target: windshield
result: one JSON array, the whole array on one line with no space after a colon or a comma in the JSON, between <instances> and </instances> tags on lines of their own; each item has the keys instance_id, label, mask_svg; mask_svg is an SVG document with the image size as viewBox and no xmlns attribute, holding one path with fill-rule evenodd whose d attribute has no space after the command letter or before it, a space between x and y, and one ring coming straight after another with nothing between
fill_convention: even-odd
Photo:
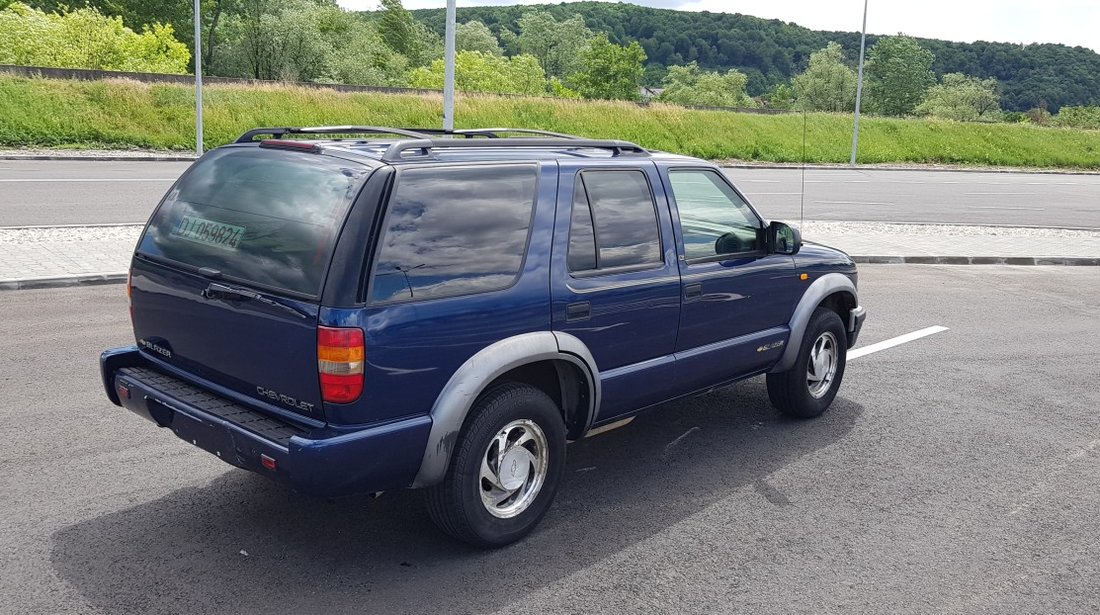
<instances>
[{"instance_id":1,"label":"windshield","mask_svg":"<svg viewBox=\"0 0 1100 615\"><path fill-rule=\"evenodd\" d=\"M137 249L140 253L195 267L216 269L228 277L267 287L317 297L340 227L368 167L315 154L254 148L229 148L211 153L198 162L170 192L156 212Z\"/></svg>"}]
</instances>

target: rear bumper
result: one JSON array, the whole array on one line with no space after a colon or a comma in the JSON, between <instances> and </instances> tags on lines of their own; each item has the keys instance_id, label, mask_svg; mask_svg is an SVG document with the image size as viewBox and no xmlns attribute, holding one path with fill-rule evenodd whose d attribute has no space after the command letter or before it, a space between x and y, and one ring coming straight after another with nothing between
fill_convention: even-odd
<instances>
[{"instance_id":1,"label":"rear bumper","mask_svg":"<svg viewBox=\"0 0 1100 615\"><path fill-rule=\"evenodd\" d=\"M156 367L134 347L106 351L101 357L101 370L108 397L114 402L162 427L170 429L179 438L213 454L232 465L262 474L302 492L325 497L332 497L408 487L419 469L432 421L426 416L355 430L339 430L328 427L315 428L262 412L178 378Z\"/></svg>"},{"instance_id":2,"label":"rear bumper","mask_svg":"<svg viewBox=\"0 0 1100 615\"><path fill-rule=\"evenodd\" d=\"M862 327L866 318L866 310L862 306L858 306L850 310L847 335L848 339L848 348L852 348L856 343Z\"/></svg>"}]
</instances>

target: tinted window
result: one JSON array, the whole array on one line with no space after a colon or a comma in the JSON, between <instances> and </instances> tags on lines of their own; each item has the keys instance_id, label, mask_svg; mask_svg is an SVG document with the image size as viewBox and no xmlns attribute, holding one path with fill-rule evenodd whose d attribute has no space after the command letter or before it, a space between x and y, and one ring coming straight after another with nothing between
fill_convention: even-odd
<instances>
[{"instance_id":1,"label":"tinted window","mask_svg":"<svg viewBox=\"0 0 1100 615\"><path fill-rule=\"evenodd\" d=\"M598 265L596 254L595 236L591 210L583 182L578 180L575 184L569 240L568 259L569 270L573 272L586 271L596 269Z\"/></svg>"},{"instance_id":2,"label":"tinted window","mask_svg":"<svg viewBox=\"0 0 1100 615\"><path fill-rule=\"evenodd\" d=\"M753 252L762 249L761 222L749 207L727 183L715 171L693 170L670 171L669 177L681 223L686 259L713 257L719 254Z\"/></svg>"},{"instance_id":3,"label":"tinted window","mask_svg":"<svg viewBox=\"0 0 1100 615\"><path fill-rule=\"evenodd\" d=\"M579 175L590 207L596 250L595 268L602 269L661 263L660 239L652 194L644 173L640 171L586 171Z\"/></svg>"},{"instance_id":4,"label":"tinted window","mask_svg":"<svg viewBox=\"0 0 1100 615\"><path fill-rule=\"evenodd\" d=\"M312 154L252 148L214 151L201 161L173 188L157 211L139 245L139 252L196 267L207 267L221 271L224 275L261 285L317 296L337 235L366 167Z\"/></svg>"},{"instance_id":5,"label":"tinted window","mask_svg":"<svg viewBox=\"0 0 1100 615\"><path fill-rule=\"evenodd\" d=\"M371 300L377 302L437 298L506 288L514 282L522 266L536 193L536 172L533 166L410 169L402 172L389 203L372 281Z\"/></svg>"}]
</instances>

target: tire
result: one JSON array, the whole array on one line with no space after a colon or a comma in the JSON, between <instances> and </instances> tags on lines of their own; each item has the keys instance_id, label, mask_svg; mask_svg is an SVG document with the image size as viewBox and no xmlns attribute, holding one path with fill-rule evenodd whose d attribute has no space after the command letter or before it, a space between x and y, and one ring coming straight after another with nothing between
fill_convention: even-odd
<instances>
[{"instance_id":1,"label":"tire","mask_svg":"<svg viewBox=\"0 0 1100 615\"><path fill-rule=\"evenodd\" d=\"M481 548L501 547L521 539L531 532L550 508L563 474L565 465L566 431L561 411L550 397L537 388L519 383L507 383L493 388L475 404L457 442L444 481L427 489L428 510L432 519L441 530L456 539Z\"/></svg>"},{"instance_id":2,"label":"tire","mask_svg":"<svg viewBox=\"0 0 1100 615\"><path fill-rule=\"evenodd\" d=\"M847 338L844 326L840 318L834 311L821 307L815 310L808 324L794 365L788 371L767 374L767 387L770 400L775 407L788 416L807 419L820 416L829 408L840 387L846 366ZM816 347L819 363L811 360Z\"/></svg>"}]
</instances>

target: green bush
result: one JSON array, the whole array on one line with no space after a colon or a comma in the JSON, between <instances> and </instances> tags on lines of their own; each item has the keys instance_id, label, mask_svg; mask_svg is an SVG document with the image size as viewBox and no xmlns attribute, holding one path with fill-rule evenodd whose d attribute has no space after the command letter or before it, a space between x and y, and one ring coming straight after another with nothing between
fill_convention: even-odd
<instances>
[{"instance_id":1,"label":"green bush","mask_svg":"<svg viewBox=\"0 0 1100 615\"><path fill-rule=\"evenodd\" d=\"M1085 129L1100 130L1100 106L1070 106L1061 108L1058 114L1054 117L1053 122L1056 126L1081 129Z\"/></svg>"},{"instance_id":2,"label":"green bush","mask_svg":"<svg viewBox=\"0 0 1100 615\"><path fill-rule=\"evenodd\" d=\"M124 26L121 18L105 16L94 8L84 8L58 13L46 13L16 1L0 12L0 64L179 74L187 73L190 54L186 46L175 39L172 26L154 23L139 34Z\"/></svg>"}]
</instances>

